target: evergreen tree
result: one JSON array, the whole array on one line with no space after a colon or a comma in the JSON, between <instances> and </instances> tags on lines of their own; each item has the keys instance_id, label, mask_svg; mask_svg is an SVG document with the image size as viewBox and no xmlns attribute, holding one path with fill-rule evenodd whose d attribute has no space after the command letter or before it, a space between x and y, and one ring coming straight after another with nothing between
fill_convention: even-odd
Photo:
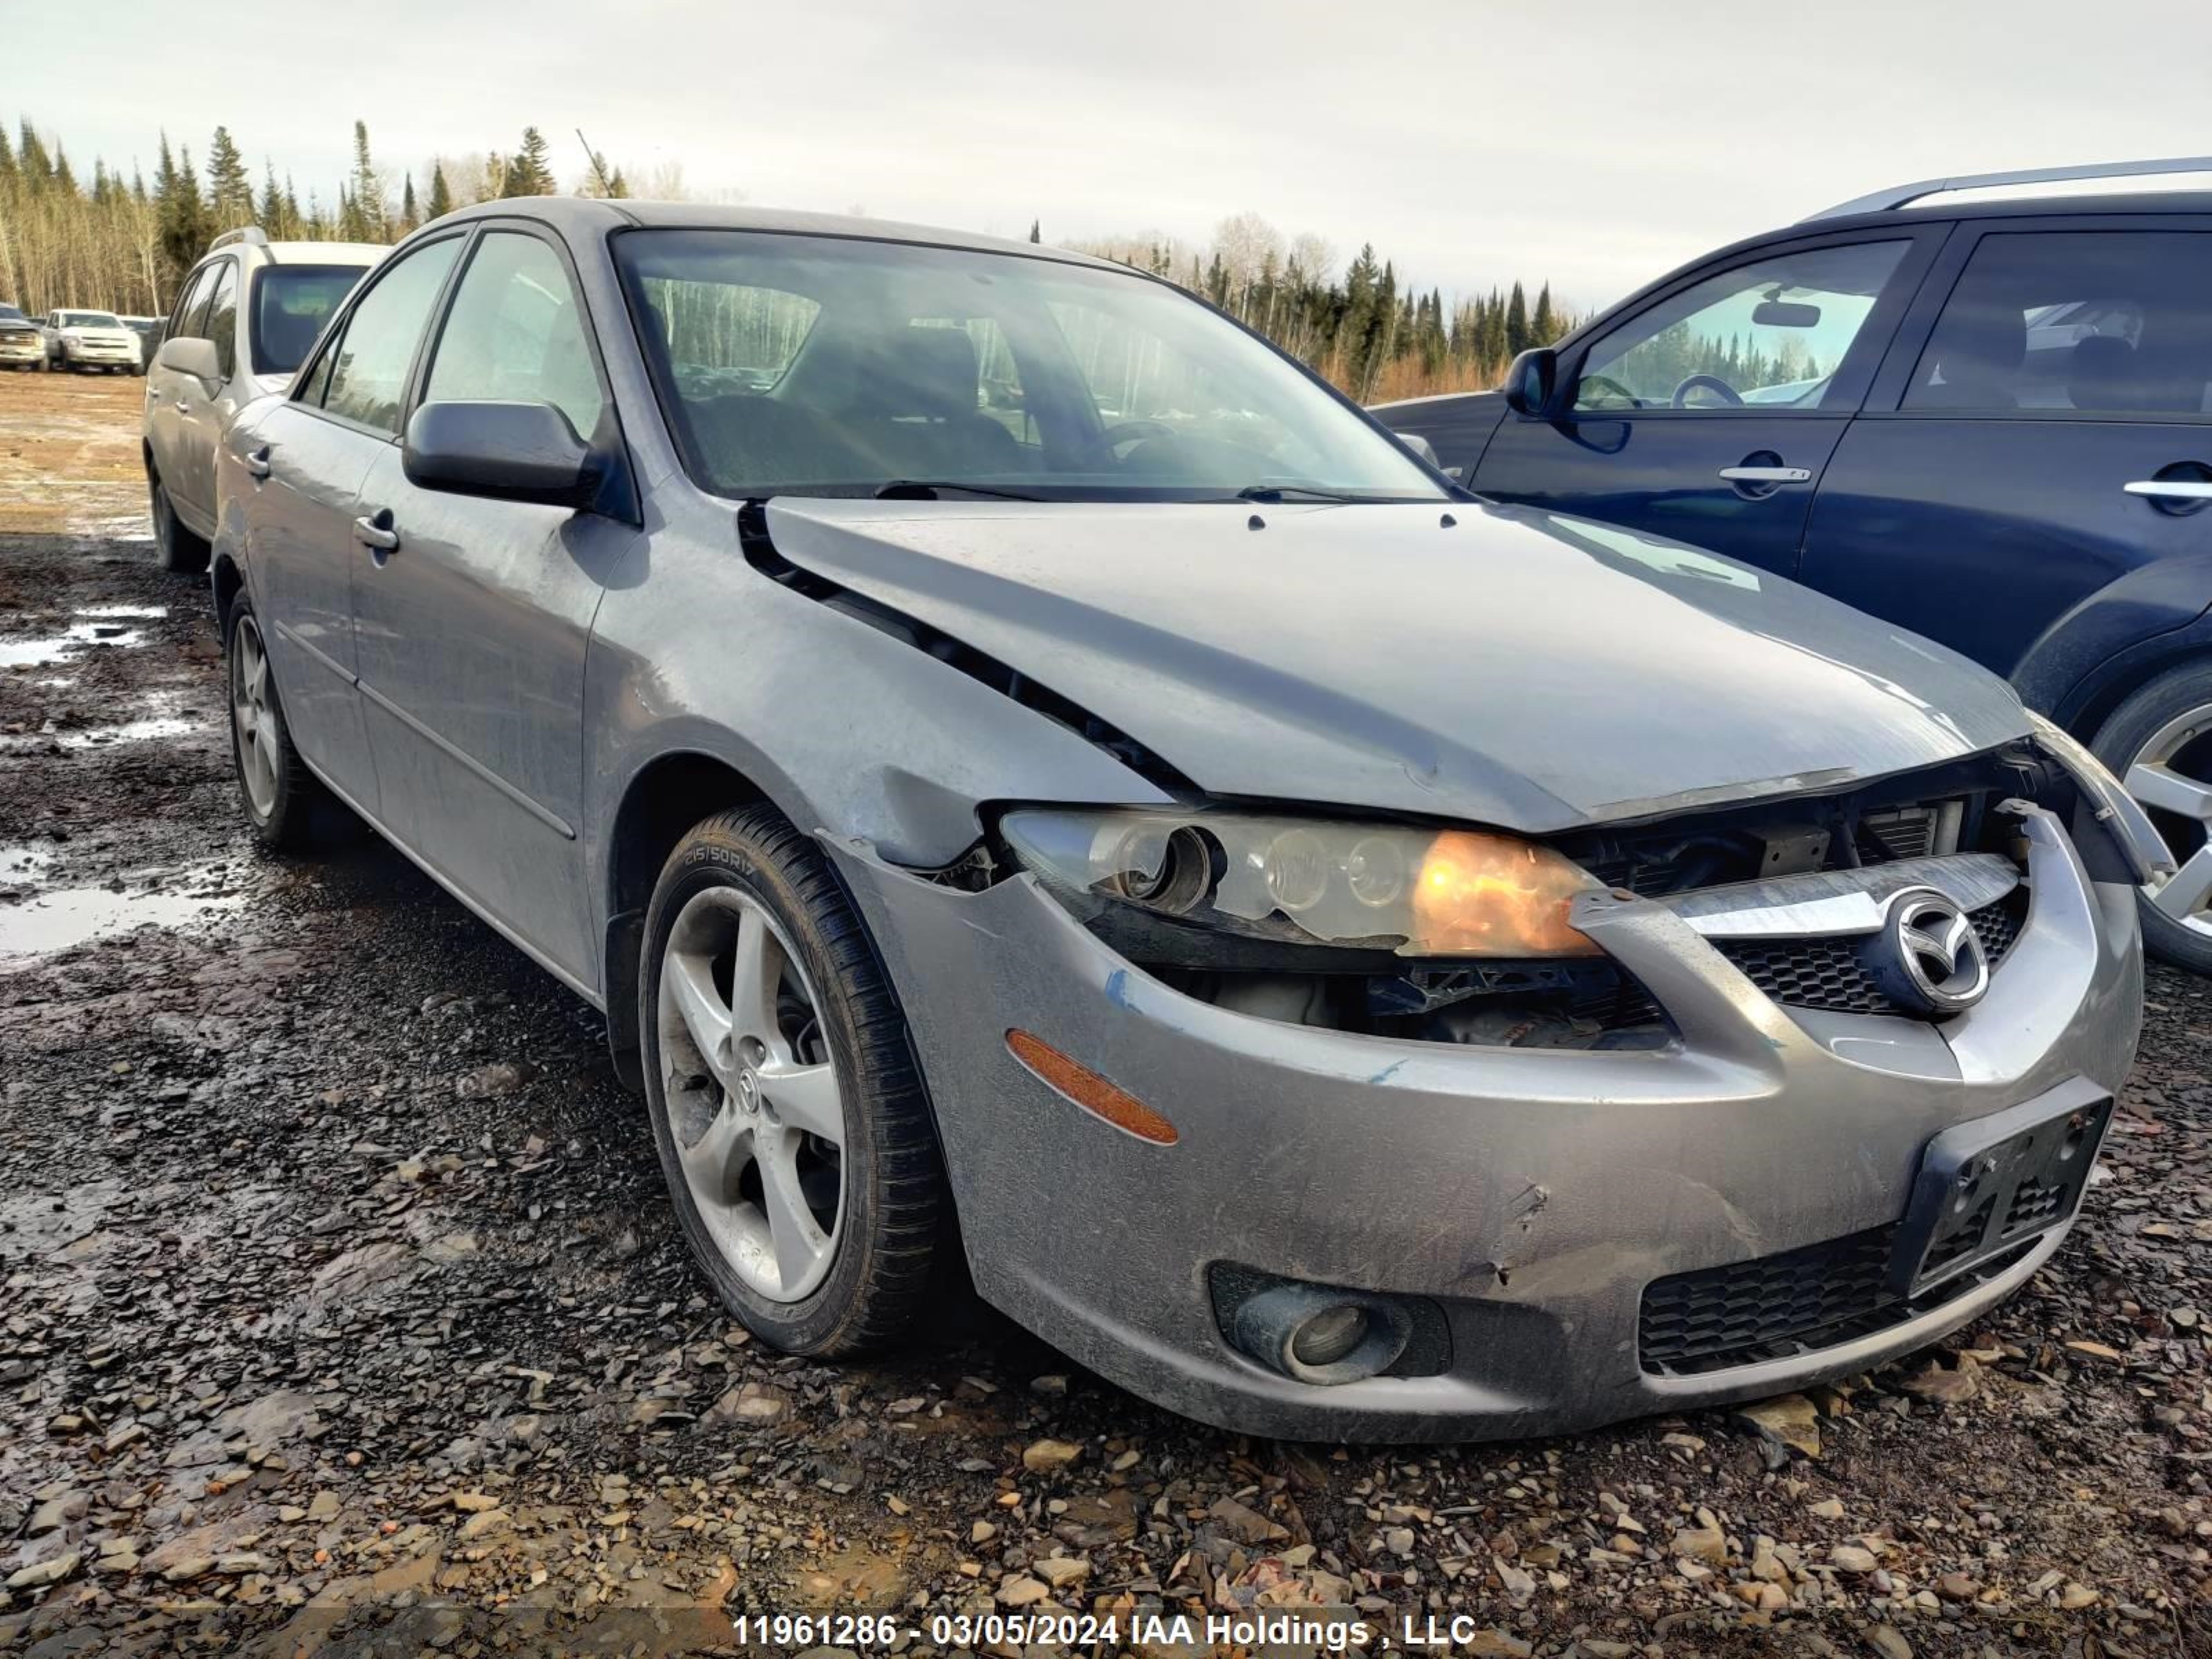
<instances>
[{"instance_id":1,"label":"evergreen tree","mask_svg":"<svg viewBox=\"0 0 2212 1659\"><path fill-rule=\"evenodd\" d=\"M161 289L167 293L198 258L208 239L204 206L188 148L182 149L180 161L173 156L165 132L161 137L155 194L161 254L165 270Z\"/></svg>"},{"instance_id":2,"label":"evergreen tree","mask_svg":"<svg viewBox=\"0 0 2212 1659\"><path fill-rule=\"evenodd\" d=\"M1530 343L1527 304L1522 283L1516 280L1512 286L1505 315L1505 342L1508 356L1516 355L1528 347Z\"/></svg>"},{"instance_id":3,"label":"evergreen tree","mask_svg":"<svg viewBox=\"0 0 2212 1659\"><path fill-rule=\"evenodd\" d=\"M349 177L352 229L348 239L371 241L390 240L383 178L374 164L366 123L357 118L354 125L354 165Z\"/></svg>"},{"instance_id":4,"label":"evergreen tree","mask_svg":"<svg viewBox=\"0 0 2212 1659\"><path fill-rule=\"evenodd\" d=\"M556 194L557 187L552 175L548 144L537 127L526 125L522 133L520 149L507 162L500 194L507 198Z\"/></svg>"},{"instance_id":5,"label":"evergreen tree","mask_svg":"<svg viewBox=\"0 0 2212 1659\"><path fill-rule=\"evenodd\" d=\"M1554 343L1564 332L1554 312L1548 281L1540 287L1530 325L1534 344L1548 345Z\"/></svg>"},{"instance_id":6,"label":"evergreen tree","mask_svg":"<svg viewBox=\"0 0 2212 1659\"><path fill-rule=\"evenodd\" d=\"M427 216L428 220L434 221L453 211L454 204L441 162L434 165L428 201Z\"/></svg>"},{"instance_id":7,"label":"evergreen tree","mask_svg":"<svg viewBox=\"0 0 2212 1659\"><path fill-rule=\"evenodd\" d=\"M410 171L404 178L403 191L399 231L402 235L410 233L419 225L416 192Z\"/></svg>"},{"instance_id":8,"label":"evergreen tree","mask_svg":"<svg viewBox=\"0 0 2212 1659\"><path fill-rule=\"evenodd\" d=\"M1034 217L1030 230L1028 240L1031 244L1041 244L1041 222Z\"/></svg>"},{"instance_id":9,"label":"evergreen tree","mask_svg":"<svg viewBox=\"0 0 2212 1659\"><path fill-rule=\"evenodd\" d=\"M245 163L226 127L219 125L214 129L206 167L210 228L218 231L244 226L253 221L253 192Z\"/></svg>"}]
</instances>

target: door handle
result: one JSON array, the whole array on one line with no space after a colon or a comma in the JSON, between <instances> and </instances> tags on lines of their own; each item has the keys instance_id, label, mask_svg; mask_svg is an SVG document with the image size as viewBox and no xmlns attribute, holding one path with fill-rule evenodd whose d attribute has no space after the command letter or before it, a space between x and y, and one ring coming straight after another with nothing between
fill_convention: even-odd
<instances>
[{"instance_id":1,"label":"door handle","mask_svg":"<svg viewBox=\"0 0 2212 1659\"><path fill-rule=\"evenodd\" d=\"M1719 469L1717 477L1729 482L1775 484L1806 483L1810 481L1813 475L1808 469L1783 465L1735 465Z\"/></svg>"},{"instance_id":2,"label":"door handle","mask_svg":"<svg viewBox=\"0 0 2212 1659\"><path fill-rule=\"evenodd\" d=\"M265 479L270 475L270 447L265 445L245 455L243 464L248 474L258 479Z\"/></svg>"},{"instance_id":3,"label":"door handle","mask_svg":"<svg viewBox=\"0 0 2212 1659\"><path fill-rule=\"evenodd\" d=\"M386 554L398 550L401 540L399 534L392 526L392 516L389 509L383 509L373 517L362 515L354 520L353 533L356 541L375 551Z\"/></svg>"},{"instance_id":4,"label":"door handle","mask_svg":"<svg viewBox=\"0 0 2212 1659\"><path fill-rule=\"evenodd\" d=\"M191 407L187 400L180 397L173 400L173 406L179 413L189 413Z\"/></svg>"},{"instance_id":5,"label":"door handle","mask_svg":"<svg viewBox=\"0 0 2212 1659\"><path fill-rule=\"evenodd\" d=\"M2128 482L2123 485L2124 492L2130 495L2166 500L2198 501L2212 500L2212 482L2203 481L2150 479Z\"/></svg>"}]
</instances>

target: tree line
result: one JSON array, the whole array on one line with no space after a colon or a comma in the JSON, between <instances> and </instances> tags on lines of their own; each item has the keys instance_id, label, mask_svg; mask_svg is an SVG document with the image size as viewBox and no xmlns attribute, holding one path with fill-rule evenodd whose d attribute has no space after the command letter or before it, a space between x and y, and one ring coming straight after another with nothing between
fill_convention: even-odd
<instances>
[{"instance_id":1,"label":"tree line","mask_svg":"<svg viewBox=\"0 0 2212 1659\"><path fill-rule=\"evenodd\" d=\"M274 240L393 243L431 219L483 199L559 193L551 147L539 128L526 126L514 149L462 157L433 157L419 179L412 170L395 173L375 160L365 122L354 123L352 164L327 201L312 186L303 198L289 173L280 179L272 162L264 160L258 181L228 126L216 126L200 164L190 149L161 135L152 179L135 165L128 176L96 157L86 179L58 138L49 139L26 117L14 138L0 125L0 300L36 314L64 305L155 316L165 313L180 282L216 234L257 224ZM632 193L623 170L591 151L587 167L571 187L576 194L620 197ZM649 181L664 195L682 193L680 170L664 167Z\"/></svg>"},{"instance_id":2,"label":"tree line","mask_svg":"<svg viewBox=\"0 0 2212 1659\"><path fill-rule=\"evenodd\" d=\"M1286 239L1262 217L1246 212L1222 221L1208 245L1194 248L1159 235L1109 237L1073 245L1080 250L1164 276L1206 298L1303 361L1363 403L1480 388L1498 385L1513 356L1530 346L1552 343L1572 328L1575 319L1554 301L1548 282L1540 283L1533 304L1522 281L1447 303L1439 289L1419 289L1401 281L1394 264L1364 244L1340 276L1332 245L1310 233Z\"/></svg>"},{"instance_id":3,"label":"tree line","mask_svg":"<svg viewBox=\"0 0 2212 1659\"><path fill-rule=\"evenodd\" d=\"M365 122L354 123L351 165L327 199L264 159L258 177L228 126L215 127L202 160L161 134L151 180L135 164L128 176L96 157L87 180L62 145L23 118L13 141L0 125L0 299L36 313L66 304L137 314L163 314L184 276L218 233L257 224L274 240L395 242L426 222L479 200L560 193L551 147L539 128L526 127L514 150L431 158L424 168L396 173L377 161ZM1164 276L1208 299L1364 402L1492 386L1518 350L1556 339L1572 325L1544 282L1531 302L1522 281L1447 303L1439 288L1419 290L1368 244L1342 270L1330 244L1310 234L1287 240L1264 220L1249 212L1223 221L1208 245L1196 248L1161 235L1101 239L1073 246ZM587 165L566 186L576 195L671 198L685 195L680 166L661 165L634 187L623 168L587 149Z\"/></svg>"}]
</instances>

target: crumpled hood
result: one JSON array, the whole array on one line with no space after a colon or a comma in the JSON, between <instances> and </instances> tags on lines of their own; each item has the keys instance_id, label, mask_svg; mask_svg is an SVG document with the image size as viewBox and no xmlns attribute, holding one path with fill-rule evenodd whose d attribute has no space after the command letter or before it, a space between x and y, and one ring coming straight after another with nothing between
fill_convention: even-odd
<instances>
[{"instance_id":1,"label":"crumpled hood","mask_svg":"<svg viewBox=\"0 0 2212 1659\"><path fill-rule=\"evenodd\" d=\"M1955 653L1771 574L1655 538L1533 509L1478 506L1102 505L795 500L769 503L770 538L788 561L939 628L1121 728L1210 793L1410 811L1540 833L1707 804L1835 787L1942 762L2024 735L2027 720L2006 683Z\"/></svg>"}]
</instances>

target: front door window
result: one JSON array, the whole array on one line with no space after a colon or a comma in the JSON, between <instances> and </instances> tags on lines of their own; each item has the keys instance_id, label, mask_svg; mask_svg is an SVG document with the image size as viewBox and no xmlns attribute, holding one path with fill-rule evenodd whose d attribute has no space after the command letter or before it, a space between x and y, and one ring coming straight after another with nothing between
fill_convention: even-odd
<instances>
[{"instance_id":1,"label":"front door window","mask_svg":"<svg viewBox=\"0 0 2212 1659\"><path fill-rule=\"evenodd\" d=\"M1828 397L1838 368L1911 244L1903 239L1774 253L1705 279L1638 314L1593 344L1584 360L1572 405L1577 412L1615 414L1649 408L1709 412L1752 406L1765 410L1819 410Z\"/></svg>"}]
</instances>

